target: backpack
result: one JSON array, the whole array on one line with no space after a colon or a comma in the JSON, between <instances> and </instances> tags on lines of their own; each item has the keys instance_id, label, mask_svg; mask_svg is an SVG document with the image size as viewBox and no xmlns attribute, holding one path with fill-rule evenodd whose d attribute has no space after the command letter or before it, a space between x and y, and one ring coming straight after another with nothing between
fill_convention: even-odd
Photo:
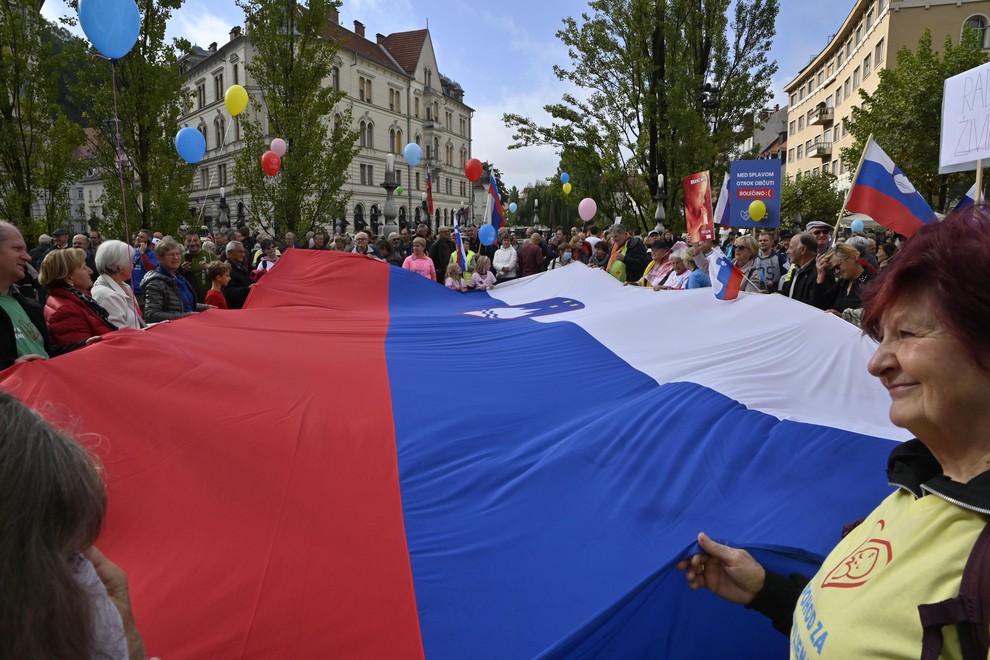
<instances>
[{"instance_id":1,"label":"backpack","mask_svg":"<svg viewBox=\"0 0 990 660\"><path fill-rule=\"evenodd\" d=\"M986 659L990 650L990 623L987 615L990 611L990 536L990 523L982 531L974 545L963 571L959 596L936 603L918 605L923 630L922 660L937 660L941 652L943 643L942 626L955 625L958 631L964 660Z\"/></svg>"}]
</instances>

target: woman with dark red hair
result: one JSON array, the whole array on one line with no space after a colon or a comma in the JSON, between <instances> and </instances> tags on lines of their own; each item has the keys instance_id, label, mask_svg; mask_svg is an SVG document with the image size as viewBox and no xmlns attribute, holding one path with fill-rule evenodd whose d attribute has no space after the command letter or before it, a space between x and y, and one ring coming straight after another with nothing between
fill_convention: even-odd
<instances>
[{"instance_id":1,"label":"woman with dark red hair","mask_svg":"<svg viewBox=\"0 0 990 660\"><path fill-rule=\"evenodd\" d=\"M981 566L990 546L990 394L990 207L973 207L918 230L878 278L864 289L862 328L880 342L867 368L890 391L890 421L911 431L917 438L898 446L889 457L887 476L896 490L839 542L814 578L785 577L766 571L747 551L718 544L703 533L698 537L702 552L678 563L692 589L703 587L732 602L743 604L770 617L777 629L791 636L792 650L816 648L820 657L853 658L938 658L944 644L946 657L987 657L990 646L990 602L979 600L986 578L964 588L962 578L976 575L966 566L971 557ZM962 245L967 246L966 266L962 269L950 257ZM827 647L821 630L827 622Z\"/></svg>"}]
</instances>

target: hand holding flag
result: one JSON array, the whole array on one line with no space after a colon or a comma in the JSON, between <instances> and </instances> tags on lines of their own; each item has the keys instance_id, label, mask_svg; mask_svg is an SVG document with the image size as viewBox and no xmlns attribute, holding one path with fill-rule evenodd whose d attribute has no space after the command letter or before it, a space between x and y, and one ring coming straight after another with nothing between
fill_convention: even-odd
<instances>
[{"instance_id":1,"label":"hand holding flag","mask_svg":"<svg viewBox=\"0 0 990 660\"><path fill-rule=\"evenodd\" d=\"M709 273L715 297L720 300L735 300L740 292L744 276L743 272L716 247L709 258Z\"/></svg>"}]
</instances>

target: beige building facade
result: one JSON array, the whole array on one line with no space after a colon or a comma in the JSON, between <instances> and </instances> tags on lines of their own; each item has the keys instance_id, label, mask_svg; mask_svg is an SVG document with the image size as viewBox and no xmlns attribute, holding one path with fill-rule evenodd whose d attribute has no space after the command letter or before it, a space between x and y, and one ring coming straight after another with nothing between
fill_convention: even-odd
<instances>
[{"instance_id":1,"label":"beige building facade","mask_svg":"<svg viewBox=\"0 0 990 660\"><path fill-rule=\"evenodd\" d=\"M860 88L871 94L878 88L880 69L896 65L896 52L903 47L914 49L926 28L931 30L934 48L939 49L948 35L957 44L966 26L980 32L985 50L990 48L990 0L858 0L838 31L825 47L785 88L789 100L787 130L787 175L798 177L830 172L838 176L840 188L848 188L855 165L841 162L841 151L854 143L847 127L854 107L860 104Z\"/></svg>"},{"instance_id":2,"label":"beige building facade","mask_svg":"<svg viewBox=\"0 0 990 660\"><path fill-rule=\"evenodd\" d=\"M428 29L366 37L364 24L354 20L353 31L340 25L337 14L329 30L341 43L337 66L325 83L347 93L341 103L352 107L352 121L359 134L360 151L350 165L347 187L352 194L346 217L323 219L320 227L333 232L369 229L381 233L384 223L382 212L385 200L384 179L387 154L394 154L397 179L404 190L396 199L399 209L398 220L410 224L426 221L422 202L425 195L427 166L431 172L434 206L430 227L451 226L458 212L482 214L484 198L478 202L464 173L464 165L471 156L471 132L473 109L464 103L464 90L455 82L441 75ZM234 27L226 43L197 50L184 61L183 74L186 112L180 117L180 127L196 127L206 138L206 156L199 162L190 193L190 226L201 220L208 225L251 223L251 202L235 183L233 157L244 145L238 118L231 118L223 101L225 90L234 83L244 86L253 99L263 94L245 67L257 53L248 34ZM408 142L421 144L423 158L417 167L408 167L401 154ZM342 120L336 112L328 121Z\"/></svg>"}]
</instances>

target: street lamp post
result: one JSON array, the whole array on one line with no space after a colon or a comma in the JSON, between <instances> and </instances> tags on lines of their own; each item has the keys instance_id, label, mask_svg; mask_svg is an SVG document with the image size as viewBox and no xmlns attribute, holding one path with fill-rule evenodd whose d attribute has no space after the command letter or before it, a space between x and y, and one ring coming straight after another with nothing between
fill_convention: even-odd
<instances>
[{"instance_id":1,"label":"street lamp post","mask_svg":"<svg viewBox=\"0 0 990 660\"><path fill-rule=\"evenodd\" d=\"M380 184L386 190L386 198L383 209L384 224L383 235L387 237L390 233L400 231L396 219L398 215L398 208L395 200L393 194L398 185L396 182L395 169L395 155L390 153L386 155L386 165L384 182Z\"/></svg>"},{"instance_id":2,"label":"street lamp post","mask_svg":"<svg viewBox=\"0 0 990 660\"><path fill-rule=\"evenodd\" d=\"M795 230L802 231L803 227L803 221L800 210L801 206L802 189L798 188L796 191L796 205L797 209L793 221L795 226Z\"/></svg>"},{"instance_id":3,"label":"street lamp post","mask_svg":"<svg viewBox=\"0 0 990 660\"><path fill-rule=\"evenodd\" d=\"M664 204L665 199L664 174L658 174L657 179L658 184L654 198L657 202L657 206L654 217L656 224L655 230L660 231L666 230L663 224L666 218Z\"/></svg>"}]
</instances>

